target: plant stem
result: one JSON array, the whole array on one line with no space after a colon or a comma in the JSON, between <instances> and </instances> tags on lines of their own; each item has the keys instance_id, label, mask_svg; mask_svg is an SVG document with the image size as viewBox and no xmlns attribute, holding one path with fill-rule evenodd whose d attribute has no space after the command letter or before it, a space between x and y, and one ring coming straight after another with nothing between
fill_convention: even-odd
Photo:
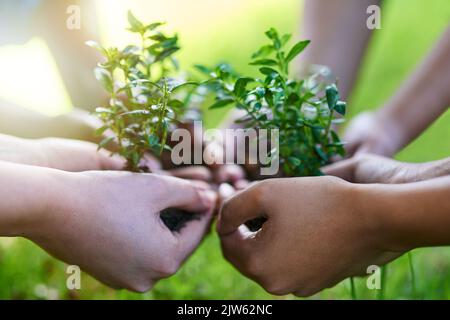
<instances>
[{"instance_id":1,"label":"plant stem","mask_svg":"<svg viewBox=\"0 0 450 320\"><path fill-rule=\"evenodd\" d=\"M412 291L412 295L414 299L417 297L416 284L415 272L412 255L411 252L408 252L407 254L410 271L411 279Z\"/></svg>"},{"instance_id":2,"label":"plant stem","mask_svg":"<svg viewBox=\"0 0 450 320\"><path fill-rule=\"evenodd\" d=\"M350 282L351 292L351 296L352 300L357 300L356 288L355 287L354 278L352 277L350 277Z\"/></svg>"}]
</instances>

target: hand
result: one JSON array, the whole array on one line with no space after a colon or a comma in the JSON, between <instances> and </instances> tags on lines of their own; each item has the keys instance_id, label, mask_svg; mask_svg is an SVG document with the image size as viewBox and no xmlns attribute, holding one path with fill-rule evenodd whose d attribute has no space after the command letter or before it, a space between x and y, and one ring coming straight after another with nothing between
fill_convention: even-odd
<instances>
[{"instance_id":1,"label":"hand","mask_svg":"<svg viewBox=\"0 0 450 320\"><path fill-rule=\"evenodd\" d=\"M105 170L122 170L126 162L118 156L110 156L109 152L103 150L97 151L97 146L92 143L82 141L56 138L48 138L35 140L25 139L0 134L0 160L17 163L70 171Z\"/></svg>"},{"instance_id":2,"label":"hand","mask_svg":"<svg viewBox=\"0 0 450 320\"><path fill-rule=\"evenodd\" d=\"M356 154L367 153L371 153L390 157L396 154L402 146L402 133L399 128L400 124L390 119L383 118L379 113L369 112L365 112L356 116L350 123L344 134L343 139L347 144L346 147L347 155L350 157Z\"/></svg>"},{"instance_id":3,"label":"hand","mask_svg":"<svg viewBox=\"0 0 450 320\"><path fill-rule=\"evenodd\" d=\"M215 201L215 193L187 181L171 177L149 174L135 174L123 172L97 172L75 173L57 172L51 180L51 191L43 195L48 196L47 206L38 214L38 218L21 233L56 257L70 264L75 264L109 286L143 292L149 290L158 280L174 274L180 266L199 244L209 228ZM159 211L169 207L178 208L202 214L200 219L191 221L178 233L171 233L159 219Z\"/></svg>"},{"instance_id":4,"label":"hand","mask_svg":"<svg viewBox=\"0 0 450 320\"><path fill-rule=\"evenodd\" d=\"M204 166L205 170L207 167L209 174L209 180L219 184L222 183L229 183L234 184L245 177L244 170L239 165L233 164L224 164L224 159L225 151L222 143L213 139L205 140L203 136L198 134L193 123L187 123L181 126L190 132L191 138L192 148L196 145L203 145L208 152L204 152L203 156ZM171 153L166 153L162 155L162 162L164 167L167 168L173 169L174 167L171 160ZM170 171L179 173L178 169L170 170ZM205 180L204 174L201 180ZM196 166L198 171L200 166ZM224 130L222 134L226 134ZM174 143L176 142L170 141Z\"/></svg>"},{"instance_id":5,"label":"hand","mask_svg":"<svg viewBox=\"0 0 450 320\"><path fill-rule=\"evenodd\" d=\"M424 171L426 164L406 163L383 157L370 154L360 154L348 159L343 160L324 167L322 169L323 174L339 177L350 182L359 183L384 183L389 184L415 182L423 180L421 174Z\"/></svg>"},{"instance_id":6,"label":"hand","mask_svg":"<svg viewBox=\"0 0 450 320\"><path fill-rule=\"evenodd\" d=\"M380 222L377 215L367 208L369 204L361 198L360 185L354 185L333 177L314 177L312 178L293 178L265 180L239 193L225 203L219 215L218 228L224 256L240 271L263 286L270 293L280 295L291 293L301 296L308 296L333 285L350 276L365 274L369 265L382 265L402 254L390 250L384 242L385 235L379 229ZM242 224L261 215L268 219L258 232L250 232Z\"/></svg>"},{"instance_id":7,"label":"hand","mask_svg":"<svg viewBox=\"0 0 450 320\"><path fill-rule=\"evenodd\" d=\"M362 154L335 163L322 168L322 172L327 175L333 175L354 183L376 183L395 184L416 182L444 176L450 174L450 158L441 160L423 163L410 163L402 162L379 156L368 154Z\"/></svg>"}]
</instances>

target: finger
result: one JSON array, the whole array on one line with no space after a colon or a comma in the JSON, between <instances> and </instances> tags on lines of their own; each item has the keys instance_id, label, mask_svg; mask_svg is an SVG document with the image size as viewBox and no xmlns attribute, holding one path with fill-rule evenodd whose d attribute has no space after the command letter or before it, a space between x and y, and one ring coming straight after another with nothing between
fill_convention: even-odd
<instances>
[{"instance_id":1,"label":"finger","mask_svg":"<svg viewBox=\"0 0 450 320\"><path fill-rule=\"evenodd\" d=\"M263 211L261 205L262 200L261 183L257 183L252 187L238 193L224 203L219 214L217 229L218 233L223 236L234 232L241 225L248 221L256 218L262 215Z\"/></svg>"},{"instance_id":2,"label":"finger","mask_svg":"<svg viewBox=\"0 0 450 320\"><path fill-rule=\"evenodd\" d=\"M253 252L252 247L252 236L244 226L242 226L235 230L235 231L220 238L222 251L225 258L227 260L237 268L242 273L247 276L251 276L248 272L247 268L249 259Z\"/></svg>"},{"instance_id":3,"label":"finger","mask_svg":"<svg viewBox=\"0 0 450 320\"><path fill-rule=\"evenodd\" d=\"M236 191L230 184L226 183L221 183L218 189L218 191L221 203L222 202L228 199L234 195Z\"/></svg>"},{"instance_id":4,"label":"finger","mask_svg":"<svg viewBox=\"0 0 450 320\"><path fill-rule=\"evenodd\" d=\"M179 251L181 262L188 258L201 242L204 237L210 229L212 220L212 209L199 216L199 219L189 221L185 227L181 229L179 233L175 233L175 235L179 240Z\"/></svg>"},{"instance_id":5,"label":"finger","mask_svg":"<svg viewBox=\"0 0 450 320\"><path fill-rule=\"evenodd\" d=\"M245 179L242 179L235 182L234 187L238 190L242 190L252 185L252 181L251 183L250 181Z\"/></svg>"},{"instance_id":6,"label":"finger","mask_svg":"<svg viewBox=\"0 0 450 320\"><path fill-rule=\"evenodd\" d=\"M215 173L215 181L218 183L229 182L233 183L237 181L245 178L245 173L242 167L233 164L229 164L227 165L223 165L218 167Z\"/></svg>"},{"instance_id":7,"label":"finger","mask_svg":"<svg viewBox=\"0 0 450 320\"><path fill-rule=\"evenodd\" d=\"M156 172L161 170L162 168L162 166L159 160L151 154L147 153L142 160L142 165L143 165L149 168L150 172Z\"/></svg>"},{"instance_id":8,"label":"finger","mask_svg":"<svg viewBox=\"0 0 450 320\"><path fill-rule=\"evenodd\" d=\"M348 158L352 157L358 150L361 146L361 141L356 141L358 142L352 142L347 144L346 143L344 147L346 152L345 153L345 157Z\"/></svg>"},{"instance_id":9,"label":"finger","mask_svg":"<svg viewBox=\"0 0 450 320\"><path fill-rule=\"evenodd\" d=\"M191 183L199 189L210 190L212 190L212 186L206 182L201 180L189 180Z\"/></svg>"},{"instance_id":10,"label":"finger","mask_svg":"<svg viewBox=\"0 0 450 320\"><path fill-rule=\"evenodd\" d=\"M210 171L206 167L202 166L188 166L190 167L186 167L174 169L168 171L168 174L181 178L186 179L200 180L207 181L211 181L212 179L212 175Z\"/></svg>"},{"instance_id":11,"label":"finger","mask_svg":"<svg viewBox=\"0 0 450 320\"><path fill-rule=\"evenodd\" d=\"M125 169L126 163L125 159L120 156L116 155L112 155L107 151L102 149L98 151L99 161L101 170L112 170L116 171Z\"/></svg>"},{"instance_id":12,"label":"finger","mask_svg":"<svg viewBox=\"0 0 450 320\"><path fill-rule=\"evenodd\" d=\"M217 193L209 189L205 189L204 186L200 187L190 181L168 176L154 175L153 176L161 180L155 187L155 192L159 192L158 210L162 210L168 208L176 208L192 212L203 212L211 210L214 208L217 197Z\"/></svg>"},{"instance_id":13,"label":"finger","mask_svg":"<svg viewBox=\"0 0 450 320\"><path fill-rule=\"evenodd\" d=\"M352 158L344 160L343 160L324 167L320 170L326 175L330 175L342 178L343 179L351 182L354 181L354 174L356 166L357 161L356 158Z\"/></svg>"}]
</instances>

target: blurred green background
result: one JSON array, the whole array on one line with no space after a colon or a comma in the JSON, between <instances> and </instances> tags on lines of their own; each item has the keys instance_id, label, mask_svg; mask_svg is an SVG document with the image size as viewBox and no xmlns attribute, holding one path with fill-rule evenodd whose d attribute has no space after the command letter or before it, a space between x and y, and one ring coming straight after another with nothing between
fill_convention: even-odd
<instances>
[{"instance_id":1,"label":"blurred green background","mask_svg":"<svg viewBox=\"0 0 450 320\"><path fill-rule=\"evenodd\" d=\"M195 63L212 64L223 61L231 62L241 72L249 71L250 67L246 64L250 55L264 40L263 31L273 26L284 32L298 33L302 15L302 2L297 0L225 0L156 1L96 1L103 43L121 45L129 40L123 30L126 25L126 12L130 7L143 21L166 20L170 28L179 32L183 48L179 56L182 64L186 67ZM213 232L183 267L178 274L157 284L150 293L137 294L109 289L88 276L83 274L81 290L71 292L66 289L65 265L55 260L30 242L22 239L0 239L0 298L5 299L51 299L56 298L135 299L293 299L292 296L274 297L266 293L257 285L242 276L222 258L217 237ZM350 99L351 116L362 111L379 107L388 99L429 50L450 21L450 2L446 0L385 0L382 12L382 29L375 32L369 47L354 93ZM21 46L0 47L0 97L28 106L43 113L55 115L70 110L71 104L45 43L36 38ZM412 254L416 277L416 290L413 291L407 256L402 257L390 264L387 269L384 297L392 299L450 299L450 250L446 248L416 249ZM447 112L420 137L398 155L398 159L410 161L426 161L450 156L450 112ZM350 299L349 281L347 280L331 289L326 290L311 298ZM365 288L366 279L356 279L357 298L376 299L378 293ZM31 71L28 78L11 79L11 70L25 62ZM225 116L222 110L206 114L207 125L212 126Z\"/></svg>"}]
</instances>

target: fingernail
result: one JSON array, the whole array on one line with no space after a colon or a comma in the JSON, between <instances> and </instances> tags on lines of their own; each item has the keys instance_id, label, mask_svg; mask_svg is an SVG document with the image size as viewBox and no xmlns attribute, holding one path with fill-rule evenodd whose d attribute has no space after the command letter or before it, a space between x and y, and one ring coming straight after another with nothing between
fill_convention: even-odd
<instances>
[{"instance_id":1,"label":"fingernail","mask_svg":"<svg viewBox=\"0 0 450 320\"><path fill-rule=\"evenodd\" d=\"M221 183L219 187L219 193L222 199L226 199L232 196L235 192L234 188L229 184L227 183Z\"/></svg>"}]
</instances>

